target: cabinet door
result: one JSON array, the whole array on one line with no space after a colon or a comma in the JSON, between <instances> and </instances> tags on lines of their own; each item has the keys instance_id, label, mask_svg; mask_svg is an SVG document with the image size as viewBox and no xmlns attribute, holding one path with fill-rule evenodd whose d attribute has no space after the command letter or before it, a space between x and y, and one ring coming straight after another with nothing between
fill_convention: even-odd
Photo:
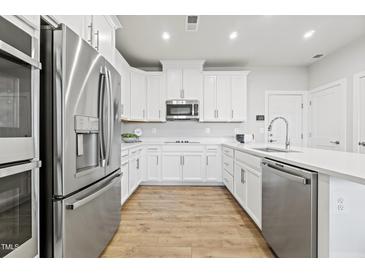
<instances>
[{"instance_id":1,"label":"cabinet door","mask_svg":"<svg viewBox=\"0 0 365 274\"><path fill-rule=\"evenodd\" d=\"M246 76L232 76L231 81L232 106L231 115L231 120L234 121L245 121L247 117L246 118L247 108L247 89Z\"/></svg>"},{"instance_id":2,"label":"cabinet door","mask_svg":"<svg viewBox=\"0 0 365 274\"><path fill-rule=\"evenodd\" d=\"M157 182L161 180L161 171L160 158L160 154L147 154L146 157L146 178L148 181L152 181Z\"/></svg>"},{"instance_id":3,"label":"cabinet door","mask_svg":"<svg viewBox=\"0 0 365 274\"><path fill-rule=\"evenodd\" d=\"M246 208L247 200L247 192L248 194L247 187L247 170L243 167L240 165L236 164L235 166L234 175L234 195L237 200L241 205L244 208Z\"/></svg>"},{"instance_id":4,"label":"cabinet door","mask_svg":"<svg viewBox=\"0 0 365 274\"><path fill-rule=\"evenodd\" d=\"M130 72L128 66L128 65L122 55L117 51L115 53L115 59L114 63L116 68L120 75L121 79L121 83L119 89L121 93L121 101L120 110L121 118L124 119L128 119L129 117L130 91Z\"/></svg>"},{"instance_id":5,"label":"cabinet door","mask_svg":"<svg viewBox=\"0 0 365 274\"><path fill-rule=\"evenodd\" d=\"M136 187L138 187L138 185L142 182L143 178L143 160L142 156L139 156L136 160Z\"/></svg>"},{"instance_id":6,"label":"cabinet door","mask_svg":"<svg viewBox=\"0 0 365 274\"><path fill-rule=\"evenodd\" d=\"M121 172L123 173L121 179L121 204L122 204L128 199L130 191L129 193L129 171L128 162L127 162L121 165Z\"/></svg>"},{"instance_id":7,"label":"cabinet door","mask_svg":"<svg viewBox=\"0 0 365 274\"><path fill-rule=\"evenodd\" d=\"M183 83L182 87L183 91L182 94L182 98L187 99L196 99L200 101L201 101L202 97L203 81L202 73L200 70L194 69L184 69L183 72Z\"/></svg>"},{"instance_id":8,"label":"cabinet door","mask_svg":"<svg viewBox=\"0 0 365 274\"><path fill-rule=\"evenodd\" d=\"M206 157L206 181L211 182L221 182L222 180L221 169L222 171L221 163L221 159L220 154L216 153L214 154L207 154Z\"/></svg>"},{"instance_id":9,"label":"cabinet door","mask_svg":"<svg viewBox=\"0 0 365 274\"><path fill-rule=\"evenodd\" d=\"M247 180L246 178L247 184L247 210L249 214L258 226L261 228L261 213L262 189L261 174L255 170L249 169L247 171Z\"/></svg>"},{"instance_id":10,"label":"cabinet door","mask_svg":"<svg viewBox=\"0 0 365 274\"><path fill-rule=\"evenodd\" d=\"M138 159L134 158L130 160L129 165L129 182L128 186L129 190L129 195L131 195L136 188L138 184L137 183L137 160Z\"/></svg>"},{"instance_id":11,"label":"cabinet door","mask_svg":"<svg viewBox=\"0 0 365 274\"><path fill-rule=\"evenodd\" d=\"M112 63L114 59L114 51L115 47L114 38L114 29L109 23L105 15L94 15L93 18L93 30L94 34L93 45L110 63Z\"/></svg>"},{"instance_id":12,"label":"cabinet door","mask_svg":"<svg viewBox=\"0 0 365 274\"><path fill-rule=\"evenodd\" d=\"M147 120L150 121L159 121L163 120L162 111L163 92L162 91L162 76L160 75L150 75L148 76L147 77Z\"/></svg>"},{"instance_id":13,"label":"cabinet door","mask_svg":"<svg viewBox=\"0 0 365 274\"><path fill-rule=\"evenodd\" d=\"M182 159L181 154L177 153L164 153L162 156L162 180L166 182L182 182Z\"/></svg>"},{"instance_id":14,"label":"cabinet door","mask_svg":"<svg viewBox=\"0 0 365 274\"><path fill-rule=\"evenodd\" d=\"M231 110L231 77L226 75L217 76L217 120L222 121L228 121L230 120Z\"/></svg>"},{"instance_id":15,"label":"cabinet door","mask_svg":"<svg viewBox=\"0 0 365 274\"><path fill-rule=\"evenodd\" d=\"M146 84L145 75L139 72L132 71L130 75L131 79L131 100L130 119L133 120L141 121L145 119L146 94Z\"/></svg>"},{"instance_id":16,"label":"cabinet door","mask_svg":"<svg viewBox=\"0 0 365 274\"><path fill-rule=\"evenodd\" d=\"M56 15L53 17L55 17L58 22L58 23L62 23L69 27L72 30L86 40L90 40L90 31L88 31L88 24L90 25L91 16L69 15Z\"/></svg>"},{"instance_id":17,"label":"cabinet door","mask_svg":"<svg viewBox=\"0 0 365 274\"><path fill-rule=\"evenodd\" d=\"M216 76L205 76L204 79L204 97L203 95L204 101L204 121L215 121L216 119Z\"/></svg>"},{"instance_id":18,"label":"cabinet door","mask_svg":"<svg viewBox=\"0 0 365 274\"><path fill-rule=\"evenodd\" d=\"M186 152L183 156L182 164L183 166L183 181L184 183L195 182L199 182L203 181L205 172L204 160L203 162L204 157L203 153L195 153L187 154Z\"/></svg>"},{"instance_id":19,"label":"cabinet door","mask_svg":"<svg viewBox=\"0 0 365 274\"><path fill-rule=\"evenodd\" d=\"M166 85L167 91L166 89L167 95L167 99L178 99L182 98L182 70L180 69L169 69L167 70L166 71Z\"/></svg>"}]
</instances>

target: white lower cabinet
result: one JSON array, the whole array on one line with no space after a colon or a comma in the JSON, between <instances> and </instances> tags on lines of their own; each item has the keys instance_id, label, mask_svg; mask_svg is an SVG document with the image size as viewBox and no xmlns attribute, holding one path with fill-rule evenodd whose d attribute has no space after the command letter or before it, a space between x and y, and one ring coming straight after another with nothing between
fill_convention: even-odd
<instances>
[{"instance_id":1,"label":"white lower cabinet","mask_svg":"<svg viewBox=\"0 0 365 274\"><path fill-rule=\"evenodd\" d=\"M181 182L182 176L182 165L181 154L178 152L170 152L166 153L164 152L162 156L162 181L168 183Z\"/></svg>"},{"instance_id":2,"label":"white lower cabinet","mask_svg":"<svg viewBox=\"0 0 365 274\"><path fill-rule=\"evenodd\" d=\"M262 176L260 163L261 159L255 156L236 150L233 152L231 148L223 146L224 160L222 165L224 172L223 177L224 183L229 191L230 191L238 202L257 225L261 229L261 218L262 196ZM234 171L233 182L230 181L232 177L230 173L232 169L228 163L231 160L230 155L234 155Z\"/></svg>"},{"instance_id":3,"label":"white lower cabinet","mask_svg":"<svg viewBox=\"0 0 365 274\"><path fill-rule=\"evenodd\" d=\"M221 168L222 159L220 151L220 147L216 146L208 146L206 149L206 158L205 162L206 168L206 174L205 178L206 182L221 182L222 180L222 166Z\"/></svg>"},{"instance_id":4,"label":"white lower cabinet","mask_svg":"<svg viewBox=\"0 0 365 274\"><path fill-rule=\"evenodd\" d=\"M123 163L122 162L121 169L122 174L121 181L121 204L123 204L128 198L130 193L129 190L129 170L128 161Z\"/></svg>"},{"instance_id":5,"label":"white lower cabinet","mask_svg":"<svg viewBox=\"0 0 365 274\"><path fill-rule=\"evenodd\" d=\"M182 156L182 179L183 183L189 184L192 183L199 183L203 181L204 179L205 168L204 163L204 154L202 153L184 153Z\"/></svg>"},{"instance_id":6,"label":"white lower cabinet","mask_svg":"<svg viewBox=\"0 0 365 274\"><path fill-rule=\"evenodd\" d=\"M249 195L247 195L247 203L246 205L247 209L246 209L249 214L258 226L261 228L261 216L262 194L262 188L261 173L249 168L248 167L246 176L247 186L247 193L249 193Z\"/></svg>"},{"instance_id":7,"label":"white lower cabinet","mask_svg":"<svg viewBox=\"0 0 365 274\"><path fill-rule=\"evenodd\" d=\"M235 164L234 173L234 191L233 193L235 197L239 203L243 208L246 208L247 202L247 172L245 168L241 165L237 163Z\"/></svg>"},{"instance_id":8,"label":"white lower cabinet","mask_svg":"<svg viewBox=\"0 0 365 274\"><path fill-rule=\"evenodd\" d=\"M161 165L162 167L161 158L161 151L159 147L150 146L152 147L146 147L146 157L145 155L146 161L145 159L146 167L146 181L155 182L160 182L161 180Z\"/></svg>"}]
</instances>

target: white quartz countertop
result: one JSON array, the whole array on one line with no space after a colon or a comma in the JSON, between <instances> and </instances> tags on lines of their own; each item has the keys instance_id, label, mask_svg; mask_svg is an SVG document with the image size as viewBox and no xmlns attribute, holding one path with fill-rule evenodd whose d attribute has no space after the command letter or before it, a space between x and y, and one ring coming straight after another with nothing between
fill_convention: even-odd
<instances>
[{"instance_id":1,"label":"white quartz countertop","mask_svg":"<svg viewBox=\"0 0 365 274\"><path fill-rule=\"evenodd\" d=\"M299 152L267 152L255 150L254 148L271 147L281 148L283 147L263 144L241 144L237 142L228 142L223 144L228 147L260 157L264 158L268 158L290 164L307 169L313 170L325 174L364 184L365 184L365 154L318 149L297 147L292 147L291 149Z\"/></svg>"},{"instance_id":2,"label":"white quartz countertop","mask_svg":"<svg viewBox=\"0 0 365 274\"><path fill-rule=\"evenodd\" d=\"M313 170L321 173L360 183L365 184L365 154L353 153L301 147L291 147L291 150L294 150L298 152L266 152L253 149L267 147L282 148L282 146L260 143L242 144L237 142L232 138L189 138L189 142L197 142L199 143L179 144L178 145L222 145L263 158L268 158L290 164L307 169ZM138 143L122 143L121 146L122 150L134 148L143 145L177 145L172 143L165 143L175 141L175 139L167 138L147 138ZM186 138L178 138L182 140L186 140Z\"/></svg>"}]
</instances>

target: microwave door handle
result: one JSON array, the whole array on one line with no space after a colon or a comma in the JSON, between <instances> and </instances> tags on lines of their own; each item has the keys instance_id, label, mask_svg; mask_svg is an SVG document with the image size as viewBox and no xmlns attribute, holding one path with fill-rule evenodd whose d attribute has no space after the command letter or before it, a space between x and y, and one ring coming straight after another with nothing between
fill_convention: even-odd
<instances>
[{"instance_id":1,"label":"microwave door handle","mask_svg":"<svg viewBox=\"0 0 365 274\"><path fill-rule=\"evenodd\" d=\"M31 162L19 165L10 166L6 167L0 169L0 178L8 177L9 176L24 172L37 168L41 167L41 161L36 160Z\"/></svg>"},{"instance_id":2,"label":"microwave door handle","mask_svg":"<svg viewBox=\"0 0 365 274\"><path fill-rule=\"evenodd\" d=\"M31 57L19 50L12 46L1 40L0 41L0 51L1 51L18 59L38 69L41 69L42 67L40 62L39 62L35 59Z\"/></svg>"},{"instance_id":3,"label":"microwave door handle","mask_svg":"<svg viewBox=\"0 0 365 274\"><path fill-rule=\"evenodd\" d=\"M105 148L104 129L104 104L105 84L105 74L101 72L100 76L99 93L99 115L98 113L99 119L99 138L100 146L101 162L101 166L104 167L105 165Z\"/></svg>"}]
</instances>

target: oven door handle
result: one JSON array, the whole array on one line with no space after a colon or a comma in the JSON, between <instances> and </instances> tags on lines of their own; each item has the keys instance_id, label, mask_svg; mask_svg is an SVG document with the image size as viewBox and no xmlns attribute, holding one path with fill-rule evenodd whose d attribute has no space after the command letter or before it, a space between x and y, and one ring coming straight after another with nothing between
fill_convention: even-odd
<instances>
[{"instance_id":1,"label":"oven door handle","mask_svg":"<svg viewBox=\"0 0 365 274\"><path fill-rule=\"evenodd\" d=\"M19 165L15 165L2 168L0 168L0 178L8 177L9 176L24 172L37 168L41 167L41 161L35 160L36 161L31 161L31 162Z\"/></svg>"},{"instance_id":2,"label":"oven door handle","mask_svg":"<svg viewBox=\"0 0 365 274\"><path fill-rule=\"evenodd\" d=\"M4 52L9 55L10 55L26 63L38 69L41 69L42 67L41 63L35 59L31 57L19 50L12 46L1 40L0 41L0 51Z\"/></svg>"}]
</instances>

